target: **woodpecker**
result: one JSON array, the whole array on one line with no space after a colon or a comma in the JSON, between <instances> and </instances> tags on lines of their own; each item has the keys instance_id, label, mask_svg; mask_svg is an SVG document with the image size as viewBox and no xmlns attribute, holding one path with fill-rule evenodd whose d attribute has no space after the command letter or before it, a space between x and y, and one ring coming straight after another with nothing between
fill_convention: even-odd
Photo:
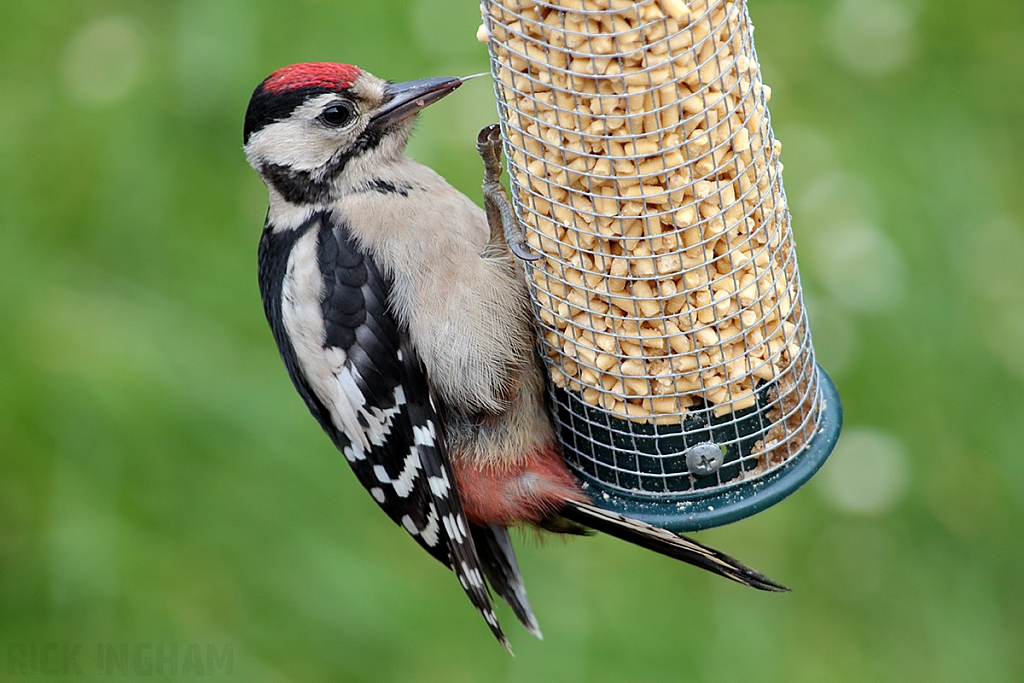
<instances>
[{"instance_id":1,"label":"woodpecker","mask_svg":"<svg viewBox=\"0 0 1024 683\"><path fill-rule=\"evenodd\" d=\"M726 555L699 543L592 506L564 463L544 403L544 376L534 340L523 268L517 258L532 258L500 182L501 137L497 125L481 130L477 146L484 161L484 211L430 169L403 155L417 112L458 88L466 79L445 76L392 84L352 65L307 62L278 69L255 88L244 119L244 154L269 188L269 209L259 245L259 286L267 319L291 380L306 405L378 505L436 559L452 571L501 644L510 647L493 610L490 589L506 602L529 632L542 636L527 598L509 534L510 526L530 525L561 533L602 531L762 590L786 589Z\"/></svg>"}]
</instances>

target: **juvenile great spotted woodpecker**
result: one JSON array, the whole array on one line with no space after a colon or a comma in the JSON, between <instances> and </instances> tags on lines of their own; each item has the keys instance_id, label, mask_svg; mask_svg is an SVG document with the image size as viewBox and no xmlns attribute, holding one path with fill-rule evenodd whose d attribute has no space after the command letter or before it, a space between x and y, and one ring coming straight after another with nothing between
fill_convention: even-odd
<instances>
[{"instance_id":1,"label":"juvenile great spotted woodpecker","mask_svg":"<svg viewBox=\"0 0 1024 683\"><path fill-rule=\"evenodd\" d=\"M417 112L458 88L465 79L440 77L392 84L351 65L311 62L278 69L254 90L244 121L245 156L269 188L269 210L259 246L259 284L265 312L286 368L301 398L378 505L436 559L452 570L498 640L509 648L492 606L488 584L532 634L541 634L528 601L508 530L513 525L531 525L562 533L586 533L593 528L762 590L785 589L728 556L696 542L592 506L563 462L544 404L543 374L534 343L523 269L515 257L530 258L500 182L500 138L496 125L483 129L477 144L485 163L484 211L436 173L403 155Z\"/></svg>"}]
</instances>

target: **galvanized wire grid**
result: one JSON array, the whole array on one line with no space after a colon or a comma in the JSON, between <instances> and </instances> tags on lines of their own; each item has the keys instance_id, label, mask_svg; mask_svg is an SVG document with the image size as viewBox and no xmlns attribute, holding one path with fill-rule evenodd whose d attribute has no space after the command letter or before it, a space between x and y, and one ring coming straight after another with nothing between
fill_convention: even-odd
<instances>
[{"instance_id":1,"label":"galvanized wire grid","mask_svg":"<svg viewBox=\"0 0 1024 683\"><path fill-rule=\"evenodd\" d=\"M632 495L684 493L759 476L796 454L817 428L821 403L778 160L779 146L772 134L748 17L743 0L482 0L516 210L532 247L545 256L527 267L540 334L551 377L551 401L568 460L581 475ZM727 465L708 476L689 470L683 453L695 444L710 441L723 447Z\"/></svg>"}]
</instances>

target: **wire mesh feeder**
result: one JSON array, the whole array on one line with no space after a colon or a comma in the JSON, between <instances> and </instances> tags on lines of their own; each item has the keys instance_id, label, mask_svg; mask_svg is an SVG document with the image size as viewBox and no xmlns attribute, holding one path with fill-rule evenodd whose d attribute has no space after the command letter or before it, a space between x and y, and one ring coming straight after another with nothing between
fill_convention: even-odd
<instances>
[{"instance_id":1,"label":"wire mesh feeder","mask_svg":"<svg viewBox=\"0 0 1024 683\"><path fill-rule=\"evenodd\" d=\"M530 245L544 256L526 266L550 379L551 406L567 460L598 505L678 531L716 526L753 514L792 492L819 468L838 439L842 412L833 384L814 362L778 157L782 145L773 138L766 106L771 90L762 84L747 11L742 0L483 0L482 6L516 210Z\"/></svg>"}]
</instances>

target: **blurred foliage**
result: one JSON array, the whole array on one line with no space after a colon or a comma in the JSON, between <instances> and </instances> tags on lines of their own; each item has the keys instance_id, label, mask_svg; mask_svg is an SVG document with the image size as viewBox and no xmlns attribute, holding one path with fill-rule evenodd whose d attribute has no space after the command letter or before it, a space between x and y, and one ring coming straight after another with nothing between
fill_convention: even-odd
<instances>
[{"instance_id":1,"label":"blurred foliage","mask_svg":"<svg viewBox=\"0 0 1024 683\"><path fill-rule=\"evenodd\" d=\"M819 478L787 501L748 521L699 535L795 588L789 595L762 595L606 538L521 544L521 563L546 640L535 642L503 611L518 658L501 651L450 575L381 515L295 396L265 326L255 284L255 247L267 202L263 186L240 154L241 122L250 89L275 67L308 59L354 62L390 80L485 71L487 53L473 38L479 15L471 0L174 0L83 0L71 3L5 0L0 25L0 662L0 680L22 679L10 656L18 644L81 644L82 679L96 679L96 643L231 644L236 678L252 682L317 681L1015 681L1024 679L1024 294L1024 4L1014 0L750 0L765 78L773 87L772 116L779 136L817 350L845 399L847 436ZM476 129L496 118L489 84L480 78L425 113L409 152L476 198L481 174L473 149Z\"/></svg>"}]
</instances>

